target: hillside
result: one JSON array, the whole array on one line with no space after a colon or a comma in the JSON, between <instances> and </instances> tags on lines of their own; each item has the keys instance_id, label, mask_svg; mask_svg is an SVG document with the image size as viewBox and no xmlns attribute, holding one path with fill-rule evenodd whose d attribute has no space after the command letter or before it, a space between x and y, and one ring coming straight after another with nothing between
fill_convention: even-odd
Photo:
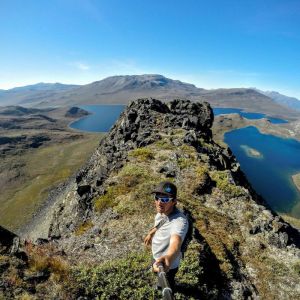
<instances>
[{"instance_id":1,"label":"hillside","mask_svg":"<svg viewBox=\"0 0 300 300\"><path fill-rule=\"evenodd\" d=\"M16 231L29 221L43 203L51 188L67 178L79 168L89 157L99 141L101 134L94 134L77 132L68 127L69 123L89 113L76 107L51 109L40 109L26 108L19 106L0 107L0 207L0 225L7 227L11 230Z\"/></svg>"},{"instance_id":2,"label":"hillside","mask_svg":"<svg viewBox=\"0 0 300 300\"><path fill-rule=\"evenodd\" d=\"M153 223L155 213L151 191L158 182L167 178L177 184L179 192L179 207L191 215L194 225L191 241L177 277L178 289L175 299L296 299L300 297L300 248L300 232L293 228L268 208L248 183L230 149L221 147L212 140L211 127L214 119L210 105L178 100L165 104L155 99L141 99L130 104L105 138L101 140L97 149L87 164L61 188L52 194L51 203L22 234L33 238L42 237L47 239L37 241L39 245L21 245L16 253L18 262L10 263L7 255L2 253L2 261L7 263L0 270L4 285L0 286L0 291L7 300L17 295L47 299L97 299L151 299L159 296L152 288L156 278L148 270L151 257L149 250L143 248L143 238ZM27 257L27 264L18 252Z\"/></svg>"},{"instance_id":3,"label":"hillside","mask_svg":"<svg viewBox=\"0 0 300 300\"><path fill-rule=\"evenodd\" d=\"M263 91L257 90L261 93L269 97L279 104L290 108L296 110L300 111L300 100L296 98L286 96L274 91Z\"/></svg>"},{"instance_id":4,"label":"hillside","mask_svg":"<svg viewBox=\"0 0 300 300\"><path fill-rule=\"evenodd\" d=\"M277 103L270 98L260 93L253 89L242 88L236 89L219 89L207 91L202 91L202 96L204 100L209 102L212 106L219 107L223 107L242 108L247 111L256 112L260 112L265 113L271 115L294 117L298 116L299 118L299 113Z\"/></svg>"},{"instance_id":5,"label":"hillside","mask_svg":"<svg viewBox=\"0 0 300 300\"><path fill-rule=\"evenodd\" d=\"M13 88L8 90L0 90L0 106L15 105L34 105L40 102L45 98L49 99L58 97L59 94L66 91L74 89L79 86L75 85L68 85L57 83L39 83L37 84L20 87Z\"/></svg>"}]
</instances>

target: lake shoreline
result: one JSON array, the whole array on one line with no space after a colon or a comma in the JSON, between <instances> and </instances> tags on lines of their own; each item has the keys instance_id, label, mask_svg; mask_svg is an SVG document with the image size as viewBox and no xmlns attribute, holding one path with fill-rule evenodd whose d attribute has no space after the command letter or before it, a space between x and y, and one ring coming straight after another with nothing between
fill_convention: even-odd
<instances>
[{"instance_id":1,"label":"lake shoreline","mask_svg":"<svg viewBox=\"0 0 300 300\"><path fill-rule=\"evenodd\" d=\"M298 173L293 175L292 174L292 179L295 185L299 191L300 193L300 173Z\"/></svg>"},{"instance_id":2,"label":"lake shoreline","mask_svg":"<svg viewBox=\"0 0 300 300\"><path fill-rule=\"evenodd\" d=\"M294 169L298 173L300 169L300 160L297 153L300 151L300 145L299 141L276 137L272 135L267 135L260 133L256 127L248 126L248 127L239 129L226 133L224 140L230 147L240 164L242 170L257 193L261 195L272 208L278 212L288 212L288 214L299 219L300 217L300 211L298 205L300 202L300 176L293 176L294 185L292 182L290 170Z\"/></svg>"},{"instance_id":3,"label":"lake shoreline","mask_svg":"<svg viewBox=\"0 0 300 300\"><path fill-rule=\"evenodd\" d=\"M112 127L121 114L124 110L125 106L123 105L90 105L88 106L78 106L82 109L90 113L88 114L90 115L79 118L68 124L68 127L72 130L81 132L94 133L105 133L109 132ZM99 126L99 120L101 120L101 126Z\"/></svg>"}]
</instances>

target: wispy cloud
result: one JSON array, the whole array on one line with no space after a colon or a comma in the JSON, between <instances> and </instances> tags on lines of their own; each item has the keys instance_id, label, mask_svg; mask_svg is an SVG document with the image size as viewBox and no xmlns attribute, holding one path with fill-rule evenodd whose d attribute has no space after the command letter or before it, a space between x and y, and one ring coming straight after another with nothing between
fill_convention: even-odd
<instances>
[{"instance_id":1,"label":"wispy cloud","mask_svg":"<svg viewBox=\"0 0 300 300\"><path fill-rule=\"evenodd\" d=\"M133 59L127 58L129 59L120 59L116 58L116 59L107 60L107 61L93 65L93 71L98 73L98 77L101 73L102 77L116 75L127 75L140 74L149 73L149 71L147 67L141 66Z\"/></svg>"},{"instance_id":2,"label":"wispy cloud","mask_svg":"<svg viewBox=\"0 0 300 300\"><path fill-rule=\"evenodd\" d=\"M72 62L68 65L70 65L82 71L86 71L91 69L91 67L87 64L83 62L77 61L76 62Z\"/></svg>"},{"instance_id":3,"label":"wispy cloud","mask_svg":"<svg viewBox=\"0 0 300 300\"><path fill-rule=\"evenodd\" d=\"M223 69L217 70L219 69L214 69L212 70L208 70L207 73L209 74L226 75L236 76L243 77L258 77L262 75L261 73L255 72L247 72L239 71L231 69Z\"/></svg>"},{"instance_id":4,"label":"wispy cloud","mask_svg":"<svg viewBox=\"0 0 300 300\"><path fill-rule=\"evenodd\" d=\"M195 84L198 87L209 89L222 88L244 87L255 86L260 86L260 84L263 80L264 76L269 75L257 72L245 71L230 69L211 69L209 70L204 70L200 72L187 74L179 73L181 74L168 74L171 78L178 79L182 81Z\"/></svg>"},{"instance_id":5,"label":"wispy cloud","mask_svg":"<svg viewBox=\"0 0 300 300\"><path fill-rule=\"evenodd\" d=\"M135 60L131 59L120 60L118 59L113 59L106 65L110 68L116 72L126 73L129 74L140 73L142 70L138 65Z\"/></svg>"}]
</instances>

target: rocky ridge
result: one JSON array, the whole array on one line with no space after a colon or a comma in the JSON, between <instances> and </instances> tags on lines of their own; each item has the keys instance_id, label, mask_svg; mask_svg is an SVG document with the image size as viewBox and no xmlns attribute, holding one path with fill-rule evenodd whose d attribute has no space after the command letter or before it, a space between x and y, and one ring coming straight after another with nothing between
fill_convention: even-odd
<instances>
[{"instance_id":1,"label":"rocky ridge","mask_svg":"<svg viewBox=\"0 0 300 300\"><path fill-rule=\"evenodd\" d=\"M103 187L103 183L108 177L110 173L123 167L129 152L134 149L144 147L162 139L161 134L163 130L166 133L175 128L183 128L187 130L193 129L197 131L197 136L205 138L211 138L211 128L213 120L213 112L208 104L202 105L198 103L193 103L185 101L175 100L168 105L154 99L141 99L140 101L131 103L110 131L106 138L101 141L99 146L87 165L79 171L73 184L73 190L78 198L82 209L75 208L80 223L82 221L83 215L87 215L90 211L90 201L97 196L105 192ZM68 213L65 215L63 209L59 208L60 217L55 216L50 231L50 236L58 237L67 232L69 228L73 229L77 221L73 214ZM196 138L195 133L190 131L185 140L192 140ZM55 221L64 219L64 223ZM66 208L70 210L70 205Z\"/></svg>"},{"instance_id":2,"label":"rocky ridge","mask_svg":"<svg viewBox=\"0 0 300 300\"><path fill-rule=\"evenodd\" d=\"M212 138L211 128L213 121L213 114L209 104L178 100L174 100L166 104L154 99L140 99L130 103L106 137L101 141L90 161L53 196L53 206L49 212L46 224L41 224L42 231L34 230L35 237L43 236L48 239L36 241L53 247L73 266L68 269L76 283L70 294L72 298L93 299L97 297L104 299L150 299L154 277L146 271L150 260L150 252L143 249L143 237L153 223L154 211L150 192L157 183L168 178L178 186L180 208L190 215L194 223L192 237L177 277L178 285L176 299L297 299L300 295L299 275L300 265L300 233L270 210L250 186L230 150L219 146ZM63 299L63 284L55 295L56 299ZM51 276L36 285L43 285L46 280L56 281ZM35 294L25 287L26 293ZM35 287L35 293L39 293L40 289ZM57 272L48 266L48 271Z\"/></svg>"}]
</instances>

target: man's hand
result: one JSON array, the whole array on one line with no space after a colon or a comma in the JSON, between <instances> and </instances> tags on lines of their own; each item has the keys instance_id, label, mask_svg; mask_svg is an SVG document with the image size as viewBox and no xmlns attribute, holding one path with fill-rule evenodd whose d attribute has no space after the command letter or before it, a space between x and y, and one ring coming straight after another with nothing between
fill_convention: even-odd
<instances>
[{"instance_id":1,"label":"man's hand","mask_svg":"<svg viewBox=\"0 0 300 300\"><path fill-rule=\"evenodd\" d=\"M145 237L144 241L144 245L147 247L151 246L153 235L149 234Z\"/></svg>"},{"instance_id":2,"label":"man's hand","mask_svg":"<svg viewBox=\"0 0 300 300\"><path fill-rule=\"evenodd\" d=\"M165 272L168 272L171 264L171 257L168 255L164 255L157 259L156 260L153 265L153 271L155 272L159 272L159 270L158 265L161 264L165 267L164 268Z\"/></svg>"},{"instance_id":3,"label":"man's hand","mask_svg":"<svg viewBox=\"0 0 300 300\"><path fill-rule=\"evenodd\" d=\"M178 235L175 234L171 236L170 240L170 244L166 255L159 257L153 265L153 270L154 272L158 272L159 270L157 265L159 264L163 264L166 273L170 268L171 264L175 258L179 255L180 251L181 243L181 237Z\"/></svg>"},{"instance_id":4,"label":"man's hand","mask_svg":"<svg viewBox=\"0 0 300 300\"><path fill-rule=\"evenodd\" d=\"M144 245L147 247L151 245L152 241L152 239L154 235L157 230L156 226L155 228L154 226L149 232L145 238L144 241Z\"/></svg>"}]
</instances>

